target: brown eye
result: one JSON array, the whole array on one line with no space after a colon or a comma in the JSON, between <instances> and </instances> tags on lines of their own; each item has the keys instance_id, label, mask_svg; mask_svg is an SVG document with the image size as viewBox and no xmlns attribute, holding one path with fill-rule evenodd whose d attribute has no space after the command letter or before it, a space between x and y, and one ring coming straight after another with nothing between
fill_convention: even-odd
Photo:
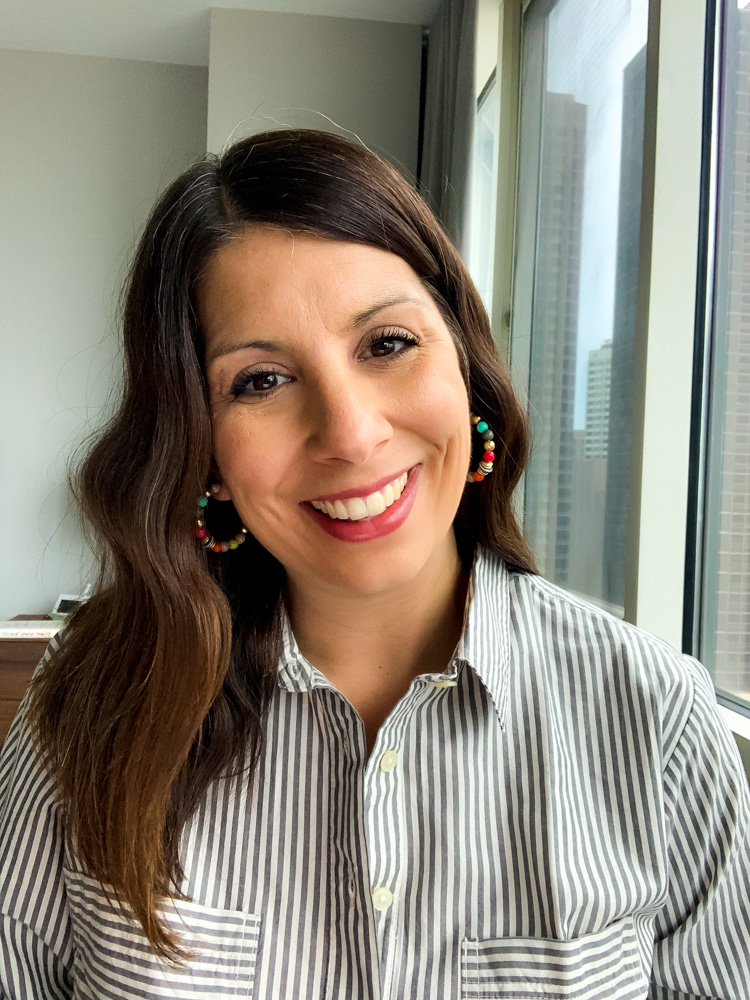
<instances>
[{"instance_id":1,"label":"brown eye","mask_svg":"<svg viewBox=\"0 0 750 1000\"><path fill-rule=\"evenodd\" d=\"M365 355L369 350L371 357L378 359L386 359L403 354L419 343L416 337L405 332L400 332L381 335L373 339L366 348Z\"/></svg>"},{"instance_id":2,"label":"brown eye","mask_svg":"<svg viewBox=\"0 0 750 1000\"><path fill-rule=\"evenodd\" d=\"M270 396L284 382L289 380L285 375L269 371L239 373L230 390L233 397L253 397Z\"/></svg>"}]
</instances>

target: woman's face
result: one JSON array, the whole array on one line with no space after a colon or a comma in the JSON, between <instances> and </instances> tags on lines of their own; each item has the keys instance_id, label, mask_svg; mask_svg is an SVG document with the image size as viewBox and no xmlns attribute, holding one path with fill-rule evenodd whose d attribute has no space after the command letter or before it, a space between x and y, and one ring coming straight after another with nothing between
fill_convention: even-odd
<instances>
[{"instance_id":1,"label":"woman's face","mask_svg":"<svg viewBox=\"0 0 750 1000\"><path fill-rule=\"evenodd\" d=\"M453 547L452 523L465 485L471 451L469 403L452 337L436 305L408 264L396 255L359 244L341 243L264 227L253 227L215 255L199 287L198 311L205 342L215 465L223 488L216 498L232 500L245 526L283 565L292 579L334 589L372 593L406 582Z\"/></svg>"}]
</instances>

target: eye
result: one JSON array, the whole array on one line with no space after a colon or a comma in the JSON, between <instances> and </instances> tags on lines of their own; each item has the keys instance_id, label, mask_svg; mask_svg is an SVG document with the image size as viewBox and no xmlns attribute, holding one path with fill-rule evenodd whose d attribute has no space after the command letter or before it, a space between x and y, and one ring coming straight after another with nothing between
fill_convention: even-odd
<instances>
[{"instance_id":1,"label":"eye","mask_svg":"<svg viewBox=\"0 0 750 1000\"><path fill-rule=\"evenodd\" d=\"M256 399L267 398L274 394L284 383L292 381L290 377L274 371L265 369L252 369L238 373L229 391L229 395L233 398ZM417 337L406 331L396 329L376 333L365 346L360 360L381 360L390 361L406 353L420 342Z\"/></svg>"},{"instance_id":2,"label":"eye","mask_svg":"<svg viewBox=\"0 0 750 1000\"><path fill-rule=\"evenodd\" d=\"M241 372L235 379L230 390L231 396L235 398L240 396L253 397L269 396L285 382L289 381L288 377L272 371L256 371Z\"/></svg>"},{"instance_id":3,"label":"eye","mask_svg":"<svg viewBox=\"0 0 750 1000\"><path fill-rule=\"evenodd\" d=\"M393 330L386 333L380 333L373 337L367 345L365 351L365 355L370 351L370 357L377 359L389 359L405 353L412 347L418 345L419 341L414 335L400 330Z\"/></svg>"}]
</instances>

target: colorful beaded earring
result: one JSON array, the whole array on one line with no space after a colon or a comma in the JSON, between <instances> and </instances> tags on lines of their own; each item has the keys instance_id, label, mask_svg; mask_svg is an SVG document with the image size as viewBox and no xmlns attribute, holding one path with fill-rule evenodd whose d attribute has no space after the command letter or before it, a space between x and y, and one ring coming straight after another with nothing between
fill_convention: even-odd
<instances>
[{"instance_id":1,"label":"colorful beaded earring","mask_svg":"<svg viewBox=\"0 0 750 1000\"><path fill-rule=\"evenodd\" d=\"M466 482L481 482L488 475L492 472L495 455L494 449L495 447L494 435L488 424L478 416L472 415L471 422L475 430L482 437L484 452L476 470L468 473Z\"/></svg>"},{"instance_id":2,"label":"colorful beaded earring","mask_svg":"<svg viewBox=\"0 0 750 1000\"><path fill-rule=\"evenodd\" d=\"M227 541L221 542L216 540L208 531L205 521L205 508L210 498L219 491L220 487L219 483L214 483L198 500L197 527L195 531L195 537L201 541L204 548L220 553L235 549L245 541L248 530L244 525L237 534Z\"/></svg>"}]
</instances>

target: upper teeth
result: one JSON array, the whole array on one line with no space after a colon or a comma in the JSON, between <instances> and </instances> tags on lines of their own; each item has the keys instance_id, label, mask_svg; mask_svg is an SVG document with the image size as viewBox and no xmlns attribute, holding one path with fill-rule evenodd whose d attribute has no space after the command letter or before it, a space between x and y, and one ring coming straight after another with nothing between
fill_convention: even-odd
<instances>
[{"instance_id":1,"label":"upper teeth","mask_svg":"<svg viewBox=\"0 0 750 1000\"><path fill-rule=\"evenodd\" d=\"M408 479L408 472L404 474L384 487L381 491L377 491L363 498L353 497L346 500L326 501L312 501L312 505L317 509L328 514L332 518L358 520L378 515L393 504L400 496Z\"/></svg>"}]
</instances>

